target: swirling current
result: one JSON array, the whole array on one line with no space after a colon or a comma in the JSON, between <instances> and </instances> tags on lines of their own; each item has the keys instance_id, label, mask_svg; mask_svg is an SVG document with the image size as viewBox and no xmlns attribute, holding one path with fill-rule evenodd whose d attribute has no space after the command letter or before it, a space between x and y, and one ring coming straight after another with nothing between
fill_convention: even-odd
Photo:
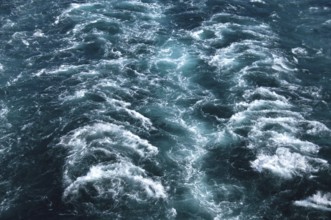
<instances>
[{"instance_id":1,"label":"swirling current","mask_svg":"<svg viewBox=\"0 0 331 220\"><path fill-rule=\"evenodd\" d=\"M42 220L175 219L238 220L263 219L331 219L331 86L331 4L328 0L107 0L0 0L0 220Z\"/></svg>"}]
</instances>

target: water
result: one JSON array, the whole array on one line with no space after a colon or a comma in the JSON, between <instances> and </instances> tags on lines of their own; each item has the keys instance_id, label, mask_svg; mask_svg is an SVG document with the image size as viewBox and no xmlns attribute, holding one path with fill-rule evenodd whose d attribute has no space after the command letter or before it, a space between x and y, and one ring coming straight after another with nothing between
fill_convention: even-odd
<instances>
[{"instance_id":1,"label":"water","mask_svg":"<svg viewBox=\"0 0 331 220\"><path fill-rule=\"evenodd\" d=\"M291 0L287 1L237 0L189 0L174 1L150 0L82 0L78 1L0 0L0 7L0 122L0 219L256 219L331 219L330 141L331 133L330 109L331 19L331 5L329 1Z\"/></svg>"}]
</instances>

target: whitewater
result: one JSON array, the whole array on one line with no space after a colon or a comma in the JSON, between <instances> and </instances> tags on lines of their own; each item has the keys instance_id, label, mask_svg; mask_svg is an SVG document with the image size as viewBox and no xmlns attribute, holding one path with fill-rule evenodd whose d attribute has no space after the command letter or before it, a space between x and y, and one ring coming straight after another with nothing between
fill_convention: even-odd
<instances>
[{"instance_id":1,"label":"whitewater","mask_svg":"<svg viewBox=\"0 0 331 220\"><path fill-rule=\"evenodd\" d=\"M292 0L112 0L14 0L10 1L0 0L0 219L48 220L161 219L251 220L256 219L331 219L331 113L331 5L330 1Z\"/></svg>"}]
</instances>

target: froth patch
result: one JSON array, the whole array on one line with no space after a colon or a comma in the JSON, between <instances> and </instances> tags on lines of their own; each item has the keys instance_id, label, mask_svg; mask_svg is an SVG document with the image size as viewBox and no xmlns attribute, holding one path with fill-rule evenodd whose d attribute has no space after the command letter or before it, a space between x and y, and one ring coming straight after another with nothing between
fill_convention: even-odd
<instances>
[{"instance_id":1,"label":"froth patch","mask_svg":"<svg viewBox=\"0 0 331 220\"><path fill-rule=\"evenodd\" d=\"M9 111L8 107L4 105L4 104L0 102L0 119L2 119L6 118L7 115Z\"/></svg>"},{"instance_id":2,"label":"froth patch","mask_svg":"<svg viewBox=\"0 0 331 220\"><path fill-rule=\"evenodd\" d=\"M227 129L217 133L213 136L214 138L215 139L208 144L212 146L209 148L213 148L216 146L226 147L231 146L241 141L242 139L242 137L231 130Z\"/></svg>"},{"instance_id":3,"label":"froth patch","mask_svg":"<svg viewBox=\"0 0 331 220\"><path fill-rule=\"evenodd\" d=\"M313 153L317 153L319 149L319 146L307 141L303 141L296 138L290 135L286 134L277 133L273 135L274 136L270 139L274 142L275 146L286 146L291 147L295 149L302 151L300 152Z\"/></svg>"},{"instance_id":4,"label":"froth patch","mask_svg":"<svg viewBox=\"0 0 331 220\"><path fill-rule=\"evenodd\" d=\"M99 4L95 3L80 3L82 4L75 3L71 3L69 8L65 10L61 13L62 14L58 16L54 22L56 24L58 24L60 21L61 20L66 17L70 16L70 14L74 11L78 10L82 10L93 7L94 6Z\"/></svg>"},{"instance_id":5,"label":"froth patch","mask_svg":"<svg viewBox=\"0 0 331 220\"><path fill-rule=\"evenodd\" d=\"M67 101L71 101L76 99L80 99L84 97L87 91L88 90L83 89L82 90L76 91L75 92L73 95L69 95L64 97L60 97L60 100Z\"/></svg>"},{"instance_id":6,"label":"froth patch","mask_svg":"<svg viewBox=\"0 0 331 220\"><path fill-rule=\"evenodd\" d=\"M39 29L38 29L33 33L33 37L45 37L45 34Z\"/></svg>"},{"instance_id":7,"label":"froth patch","mask_svg":"<svg viewBox=\"0 0 331 220\"><path fill-rule=\"evenodd\" d=\"M154 155L158 153L158 149L154 146L150 144L147 140L143 139L129 131L125 130L124 127L109 123L97 123L91 126L87 126L78 129L74 131L69 135L62 138L60 143L66 146L70 146L72 154L81 155L84 151L88 150L89 146L93 143L99 142L100 143L108 143L109 146L114 145L119 145L125 148L133 150L141 156L147 156Z\"/></svg>"},{"instance_id":8,"label":"froth patch","mask_svg":"<svg viewBox=\"0 0 331 220\"><path fill-rule=\"evenodd\" d=\"M307 50L301 47L295 47L297 48L292 48L291 51L293 54L298 55L304 56L308 54L308 52L306 51Z\"/></svg>"},{"instance_id":9,"label":"froth patch","mask_svg":"<svg viewBox=\"0 0 331 220\"><path fill-rule=\"evenodd\" d=\"M297 118L302 118L302 116L298 113L290 111L290 109L292 106L290 103L278 100L273 101L267 100L256 100L250 103L244 102L237 103L235 107L239 110L236 114L232 115L229 121L229 126L234 127L239 127L256 124L256 120L266 116L266 115L271 113L276 114L281 116L283 115L289 117L289 116Z\"/></svg>"},{"instance_id":10,"label":"froth patch","mask_svg":"<svg viewBox=\"0 0 331 220\"><path fill-rule=\"evenodd\" d=\"M0 101L0 131L3 129L7 129L11 127L11 125L8 120L7 118L8 114L10 111L8 107L3 103ZM3 146L5 145L0 144L0 153L2 149L7 149ZM0 139L0 140L6 137L4 136L3 135Z\"/></svg>"},{"instance_id":11,"label":"froth patch","mask_svg":"<svg viewBox=\"0 0 331 220\"><path fill-rule=\"evenodd\" d=\"M325 135L329 136L331 135L330 130L327 126L320 122L316 121L308 121L308 128L307 133L311 135Z\"/></svg>"},{"instance_id":12,"label":"froth patch","mask_svg":"<svg viewBox=\"0 0 331 220\"><path fill-rule=\"evenodd\" d=\"M250 0L250 2L255 3L267 4L263 1L261 0L260 0Z\"/></svg>"},{"instance_id":13,"label":"froth patch","mask_svg":"<svg viewBox=\"0 0 331 220\"><path fill-rule=\"evenodd\" d=\"M118 125L101 122L79 128L61 138L60 145L68 148L69 150L64 167L63 178L64 188L63 197L64 201L69 203L98 201L90 203L94 209L101 211L113 211L120 207L125 206L132 202L141 204L145 202L150 202L150 199L165 199L167 196L166 190L158 178L151 175L144 166L137 165L137 163L142 164L152 156L158 153L158 149L146 140Z\"/></svg>"},{"instance_id":14,"label":"froth patch","mask_svg":"<svg viewBox=\"0 0 331 220\"><path fill-rule=\"evenodd\" d=\"M295 68L291 68L290 64L291 64L285 57L279 56L275 54L272 54L273 59L273 63L272 68L273 69L280 72L289 72L297 70Z\"/></svg>"},{"instance_id":15,"label":"froth patch","mask_svg":"<svg viewBox=\"0 0 331 220\"><path fill-rule=\"evenodd\" d=\"M254 100L253 102L249 103L247 110L251 111L255 111L267 109L289 109L293 106L291 104L285 101L277 100Z\"/></svg>"},{"instance_id":16,"label":"froth patch","mask_svg":"<svg viewBox=\"0 0 331 220\"><path fill-rule=\"evenodd\" d=\"M268 117L260 117L254 125L252 131L253 134L258 132L261 131L261 132L271 130L269 131L273 132L273 136L282 135L288 135L297 133L299 131L298 124L298 119L293 117L278 117L274 118Z\"/></svg>"},{"instance_id":17,"label":"froth patch","mask_svg":"<svg viewBox=\"0 0 331 220\"><path fill-rule=\"evenodd\" d=\"M140 121L141 124L143 128L147 129L145 130L153 129L153 124L151 120L147 117L146 117L142 114L132 109L127 108L130 107L131 104L127 102L122 100L118 100L113 98L106 98L106 101L110 104L116 109L120 112L123 111L127 114L132 118L136 119L136 120Z\"/></svg>"},{"instance_id":18,"label":"froth patch","mask_svg":"<svg viewBox=\"0 0 331 220\"><path fill-rule=\"evenodd\" d=\"M286 97L283 96L278 94L274 91L273 91L269 88L263 87L259 87L254 90L246 90L243 96L246 99L252 99L256 98L256 97L265 99L270 100L279 100L285 102L287 102L288 101Z\"/></svg>"},{"instance_id":19,"label":"froth patch","mask_svg":"<svg viewBox=\"0 0 331 220\"><path fill-rule=\"evenodd\" d=\"M331 193L326 193L319 191L317 191L317 193L303 200L299 200L294 202L294 205L303 207L312 208L325 211L331 211Z\"/></svg>"},{"instance_id":20,"label":"froth patch","mask_svg":"<svg viewBox=\"0 0 331 220\"><path fill-rule=\"evenodd\" d=\"M321 168L327 164L327 161L302 155L298 153L292 152L289 149L280 147L276 151L274 155L267 155L262 153L257 156L257 159L251 162L251 167L257 171L260 172L267 170L277 175L288 179L298 175L299 176L316 172Z\"/></svg>"},{"instance_id":21,"label":"froth patch","mask_svg":"<svg viewBox=\"0 0 331 220\"><path fill-rule=\"evenodd\" d=\"M73 181L69 183L64 192L63 197L65 200L70 201L77 199L82 196L80 192L81 190L85 190L89 194L93 194L94 197L101 199L111 199L117 202L123 197L129 197L129 199L138 201L139 202L147 198L153 198L158 199L167 197L165 189L161 183L148 177L145 170L126 161L123 161L118 163L107 165L97 165L90 168L86 175L78 177ZM92 189L90 193L88 189Z\"/></svg>"}]
</instances>

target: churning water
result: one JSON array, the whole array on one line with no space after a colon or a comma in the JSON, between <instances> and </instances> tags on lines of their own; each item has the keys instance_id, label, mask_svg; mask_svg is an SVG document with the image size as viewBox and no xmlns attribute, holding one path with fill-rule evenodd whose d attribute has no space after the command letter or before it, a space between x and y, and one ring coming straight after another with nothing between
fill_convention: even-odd
<instances>
[{"instance_id":1,"label":"churning water","mask_svg":"<svg viewBox=\"0 0 331 220\"><path fill-rule=\"evenodd\" d=\"M121 0L0 0L0 219L44 220L111 219L240 219L331 219L331 111L331 4L329 0Z\"/></svg>"}]
</instances>

